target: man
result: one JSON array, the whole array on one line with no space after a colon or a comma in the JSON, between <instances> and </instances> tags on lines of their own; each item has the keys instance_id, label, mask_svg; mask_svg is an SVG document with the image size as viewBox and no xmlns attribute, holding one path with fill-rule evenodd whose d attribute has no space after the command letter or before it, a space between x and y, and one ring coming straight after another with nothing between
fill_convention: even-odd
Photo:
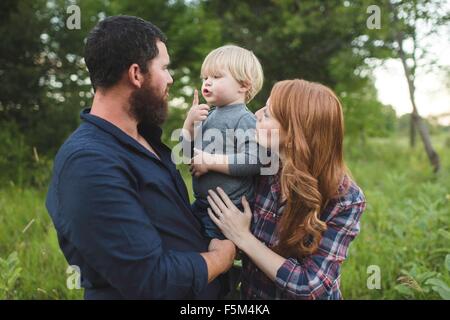
<instances>
[{"instance_id":1,"label":"man","mask_svg":"<svg viewBox=\"0 0 450 320\"><path fill-rule=\"evenodd\" d=\"M166 38L156 26L139 18L127 16L115 16L101 21L88 35L85 51L85 59L95 93L92 108L81 111L81 117L84 121L62 146L55 159L52 179L46 204L57 231L60 246L69 264L79 266L86 299L215 299L219 297L221 286L218 276L230 269L235 253L235 247L230 241L213 239L210 243L202 236L200 224L191 211L186 187L170 156L170 149L161 142L161 126L167 115L167 103L169 88L173 81L168 71L169 57L165 44Z\"/></svg>"}]
</instances>

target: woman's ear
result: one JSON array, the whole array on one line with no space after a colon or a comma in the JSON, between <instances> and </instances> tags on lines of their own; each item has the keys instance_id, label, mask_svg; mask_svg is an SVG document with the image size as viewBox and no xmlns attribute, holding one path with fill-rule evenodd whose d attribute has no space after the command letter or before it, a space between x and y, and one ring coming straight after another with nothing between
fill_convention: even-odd
<instances>
[{"instance_id":1,"label":"woman's ear","mask_svg":"<svg viewBox=\"0 0 450 320\"><path fill-rule=\"evenodd\" d=\"M144 77L138 64L135 63L131 65L128 70L128 79L133 87L141 88L142 84L144 81Z\"/></svg>"}]
</instances>

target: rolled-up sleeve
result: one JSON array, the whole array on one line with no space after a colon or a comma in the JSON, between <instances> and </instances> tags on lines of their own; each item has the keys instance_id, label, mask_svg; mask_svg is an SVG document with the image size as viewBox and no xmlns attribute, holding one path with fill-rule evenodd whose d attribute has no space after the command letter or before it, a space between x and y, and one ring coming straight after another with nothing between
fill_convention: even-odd
<instances>
[{"instance_id":1,"label":"rolled-up sleeve","mask_svg":"<svg viewBox=\"0 0 450 320\"><path fill-rule=\"evenodd\" d=\"M65 181L57 185L59 223L56 227L79 251L88 265L112 286L118 290L125 299L178 299L189 298L201 292L207 286L207 264L198 252L182 252L163 249L161 239L140 202L137 192L137 183L120 162L92 150L82 150L75 153L67 159L59 174L59 181Z\"/></svg>"},{"instance_id":2,"label":"rolled-up sleeve","mask_svg":"<svg viewBox=\"0 0 450 320\"><path fill-rule=\"evenodd\" d=\"M316 253L305 258L300 261L294 258L288 258L277 272L276 279L276 284L282 295L297 299L333 299L333 290L340 278L340 269L342 262L346 259L350 242L356 237L360 230L359 225L360 216L365 208L365 202L359 202L340 209L338 213L327 223L328 228L324 233Z\"/></svg>"}]
</instances>

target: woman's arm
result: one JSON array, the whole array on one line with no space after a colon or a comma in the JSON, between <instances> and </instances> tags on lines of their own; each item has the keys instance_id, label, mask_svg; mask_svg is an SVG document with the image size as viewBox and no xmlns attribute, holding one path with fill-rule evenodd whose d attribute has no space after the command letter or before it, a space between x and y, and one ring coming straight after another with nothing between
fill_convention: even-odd
<instances>
[{"instance_id":1,"label":"woman's arm","mask_svg":"<svg viewBox=\"0 0 450 320\"><path fill-rule=\"evenodd\" d=\"M243 197L242 202L244 209L244 213L240 212L221 188L216 188L220 197L214 192L210 190L208 200L211 206L212 210L208 208L208 212L211 218L219 227L227 238L232 241L253 260L256 265L270 278L275 281L277 272L286 259L276 253L268 248L261 242L250 232L251 210L247 200ZM215 214L211 211L213 210Z\"/></svg>"},{"instance_id":2,"label":"woman's arm","mask_svg":"<svg viewBox=\"0 0 450 320\"><path fill-rule=\"evenodd\" d=\"M256 265L259 269L265 273L272 281L276 281L276 277L277 273L281 266L285 263L286 259L273 251L266 246L253 235L250 232L247 236L243 237L239 244L235 243Z\"/></svg>"},{"instance_id":3,"label":"woman's arm","mask_svg":"<svg viewBox=\"0 0 450 320\"><path fill-rule=\"evenodd\" d=\"M318 248L315 253L300 260L291 257L286 260L277 272L276 281L276 285L283 291L288 293L296 298L305 299L316 299L326 297L330 297L336 282L340 276L340 270L342 262L347 258L349 245L359 232L359 224L360 216L365 208L365 201L354 203L345 207L339 207L331 219L327 221L327 229L323 234Z\"/></svg>"},{"instance_id":4,"label":"woman's arm","mask_svg":"<svg viewBox=\"0 0 450 320\"><path fill-rule=\"evenodd\" d=\"M249 229L251 214L249 206L243 200L244 214L231 207L232 203L223 191L218 191L221 198L216 194L210 193L210 204L216 215L209 211L211 218L219 227L227 238L234 242L238 247L248 255L261 271L274 281L281 290L297 298L312 299L330 295L333 286L340 274L340 266L347 256L349 244L359 232L359 218L365 207L365 201L354 203L346 207L342 207L327 223L328 228L324 233L318 249L315 254L306 257L300 261L294 258L285 259L267 247L252 235Z\"/></svg>"}]
</instances>

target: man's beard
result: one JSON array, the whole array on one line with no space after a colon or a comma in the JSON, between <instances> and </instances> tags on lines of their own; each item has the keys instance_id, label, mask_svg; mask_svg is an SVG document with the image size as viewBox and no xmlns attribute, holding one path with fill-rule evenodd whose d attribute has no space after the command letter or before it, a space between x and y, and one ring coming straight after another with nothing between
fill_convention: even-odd
<instances>
[{"instance_id":1,"label":"man's beard","mask_svg":"<svg viewBox=\"0 0 450 320\"><path fill-rule=\"evenodd\" d=\"M129 112L136 120L139 125L155 125L159 126L163 124L167 117L168 113L168 105L166 96L161 96L157 89L151 85L150 76L146 76L143 84L141 88L135 90L131 95L129 100L130 106Z\"/></svg>"}]
</instances>

